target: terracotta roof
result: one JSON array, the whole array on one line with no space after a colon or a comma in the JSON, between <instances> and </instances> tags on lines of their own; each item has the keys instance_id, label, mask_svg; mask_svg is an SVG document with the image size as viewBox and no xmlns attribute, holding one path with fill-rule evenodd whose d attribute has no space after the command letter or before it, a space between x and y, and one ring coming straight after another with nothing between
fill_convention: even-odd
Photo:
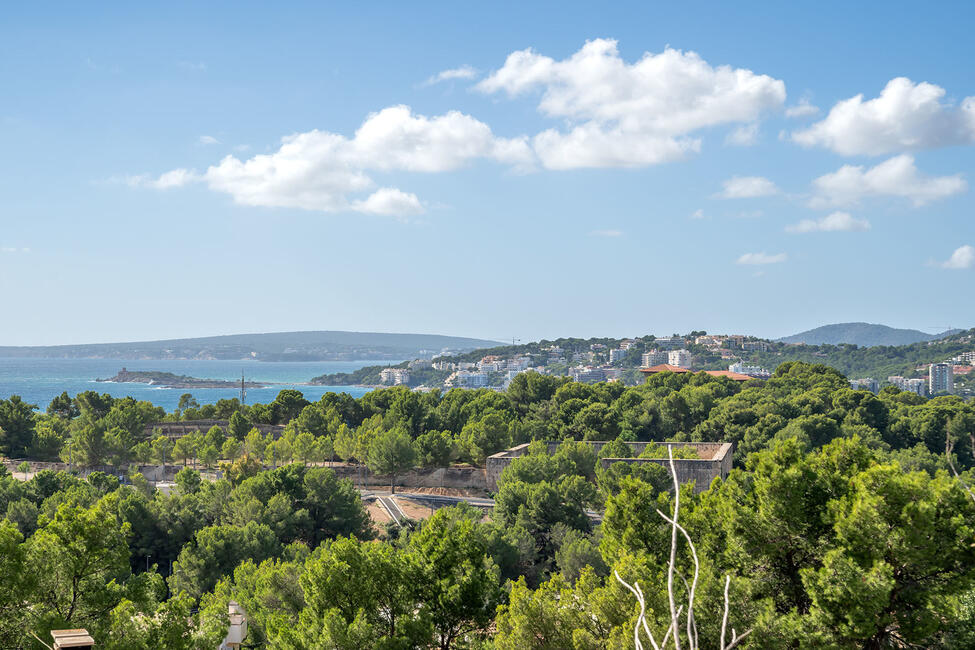
<instances>
[{"instance_id":1,"label":"terracotta roof","mask_svg":"<svg viewBox=\"0 0 975 650\"><path fill-rule=\"evenodd\" d=\"M727 377L735 381L747 381L753 379L751 376L726 370L718 370L714 371L705 371L708 375L723 377Z\"/></svg>"},{"instance_id":2,"label":"terracotta roof","mask_svg":"<svg viewBox=\"0 0 975 650\"><path fill-rule=\"evenodd\" d=\"M649 374L661 372L671 372L682 373L691 372L689 369L669 364L661 364L646 368L641 368L640 371Z\"/></svg>"},{"instance_id":3,"label":"terracotta roof","mask_svg":"<svg viewBox=\"0 0 975 650\"><path fill-rule=\"evenodd\" d=\"M695 371L669 364L661 364L654 366L640 369L640 371L646 374L653 374L661 372L665 372L686 373ZM726 377L735 381L747 381L753 379L751 376L725 370L702 371L709 375L719 377Z\"/></svg>"}]
</instances>

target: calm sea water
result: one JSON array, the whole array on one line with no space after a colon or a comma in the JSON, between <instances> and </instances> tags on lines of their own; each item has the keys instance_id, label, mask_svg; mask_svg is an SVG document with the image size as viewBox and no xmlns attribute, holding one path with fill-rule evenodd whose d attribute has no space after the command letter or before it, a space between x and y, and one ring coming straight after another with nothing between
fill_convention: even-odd
<instances>
[{"instance_id":1,"label":"calm sea water","mask_svg":"<svg viewBox=\"0 0 975 650\"><path fill-rule=\"evenodd\" d=\"M364 366L396 363L391 361L304 362L264 362L249 360L230 361L214 360L139 360L0 358L0 398L17 395L44 410L51 399L65 391L71 396L89 389L119 397L131 396L139 400L147 400L170 411L177 406L180 395L190 391L200 404L213 403L222 398L239 397L239 389L171 389L132 383L123 384L96 382L96 378L112 378L123 366L130 370L154 370L207 379L239 380L242 372L247 381L275 383L263 389L247 388L247 403L271 402L280 390L287 388L299 389L310 401L318 400L325 392L347 392L358 398L368 389L350 386L309 386L297 385L322 374L353 371Z\"/></svg>"}]
</instances>

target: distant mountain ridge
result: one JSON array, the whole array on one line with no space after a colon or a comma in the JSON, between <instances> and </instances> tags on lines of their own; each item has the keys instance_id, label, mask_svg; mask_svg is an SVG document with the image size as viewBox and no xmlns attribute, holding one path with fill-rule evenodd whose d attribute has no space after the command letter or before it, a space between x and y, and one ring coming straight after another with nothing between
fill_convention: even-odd
<instances>
[{"instance_id":1,"label":"distant mountain ridge","mask_svg":"<svg viewBox=\"0 0 975 650\"><path fill-rule=\"evenodd\" d=\"M937 340L961 331L954 329L938 334L929 334L918 330L893 328L885 325L859 322L826 325L776 340L785 343L800 343L810 345L829 345L852 344L862 347L908 345L919 342Z\"/></svg>"},{"instance_id":2,"label":"distant mountain ridge","mask_svg":"<svg viewBox=\"0 0 975 650\"><path fill-rule=\"evenodd\" d=\"M214 359L227 360L250 359L270 361L398 360L438 354L444 348L459 352L500 345L497 341L441 335L332 331L301 331L273 333L247 334L136 342L46 346L0 346L0 357L95 358L138 359Z\"/></svg>"}]
</instances>

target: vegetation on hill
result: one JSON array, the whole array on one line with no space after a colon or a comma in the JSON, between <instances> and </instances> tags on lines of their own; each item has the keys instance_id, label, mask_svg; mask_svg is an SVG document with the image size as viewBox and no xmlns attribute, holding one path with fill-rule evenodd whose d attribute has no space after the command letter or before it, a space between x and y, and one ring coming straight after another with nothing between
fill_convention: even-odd
<instances>
[{"instance_id":1,"label":"vegetation on hill","mask_svg":"<svg viewBox=\"0 0 975 650\"><path fill-rule=\"evenodd\" d=\"M939 334L929 334L918 330L893 328L885 325L859 322L826 325L779 339L782 343L800 343L810 345L856 345L860 347L881 346L898 346L940 339L958 332L960 330L949 330Z\"/></svg>"},{"instance_id":2,"label":"vegetation on hill","mask_svg":"<svg viewBox=\"0 0 975 650\"><path fill-rule=\"evenodd\" d=\"M142 342L47 346L0 346L0 357L100 358L135 359L252 359L268 361L307 361L330 360L387 359L397 360L438 353L445 348L460 351L494 345L493 341L452 336L334 331L306 331L256 334L244 334Z\"/></svg>"},{"instance_id":3,"label":"vegetation on hill","mask_svg":"<svg viewBox=\"0 0 975 650\"><path fill-rule=\"evenodd\" d=\"M419 393L400 387L372 391L359 399L332 393L311 404L298 391L284 390L273 403L242 406L233 399L199 407L188 394L179 411L168 414L148 403L91 393L58 397L40 414L16 397L0 401L0 451L8 456L69 457L73 468L110 464L124 471L133 460L182 463L173 494L161 494L129 468L129 485L97 470L84 479L62 472L40 471L30 480L0 472L0 646L22 646L29 630L44 638L51 628L86 627L104 648L214 648L227 631L227 602L237 600L248 614L249 645L277 648L629 648L638 611L634 597L613 576L641 584L654 630L667 627L671 527L653 511L671 512L675 496L664 467L618 463L603 468L586 440L735 442L735 470L698 495L688 486L680 492L681 520L700 558L695 615L702 647L717 647L725 576L731 577L731 626L752 632L741 647L971 647L975 613L975 500L949 470L948 458L971 485L975 463L975 405L956 397L925 399L887 387L879 395L851 389L845 377L827 366L794 362L781 365L770 380L741 383L702 374L659 373L637 388L614 383L583 384L530 372L518 375L507 392L471 390ZM376 537L353 485L314 463L333 455L386 472L463 461L482 465L486 456L517 442L562 440L554 454L538 443L503 470L490 519L467 507L446 508L415 528ZM144 426L163 419L225 417L229 426L179 438L143 438ZM682 536L675 549L676 571L690 583L695 565ZM224 478L207 482L189 464L223 464ZM286 425L278 439L251 428L259 422ZM688 595L679 577L672 587L680 600Z\"/></svg>"}]
</instances>

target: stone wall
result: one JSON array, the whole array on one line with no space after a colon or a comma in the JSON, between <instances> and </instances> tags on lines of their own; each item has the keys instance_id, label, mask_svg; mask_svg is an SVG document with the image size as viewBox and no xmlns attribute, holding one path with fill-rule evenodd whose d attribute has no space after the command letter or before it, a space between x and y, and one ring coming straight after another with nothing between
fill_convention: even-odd
<instances>
[{"instance_id":1,"label":"stone wall","mask_svg":"<svg viewBox=\"0 0 975 650\"><path fill-rule=\"evenodd\" d=\"M675 469L680 483L695 481L695 491L700 492L706 490L715 477L725 478L731 472L733 459L733 444L718 442L626 442L631 448L634 456L639 456L648 445L653 444L678 448L686 446L694 448L700 459L674 459ZM487 458L485 471L488 489L495 491L501 474L513 459L525 455L530 445L526 443L495 454ZM644 463L653 463L668 467L669 459L613 458L603 458L600 462L604 468L615 462ZM608 441L587 441L597 454ZM550 441L546 443L550 454L555 452L561 442Z\"/></svg>"},{"instance_id":2,"label":"stone wall","mask_svg":"<svg viewBox=\"0 0 975 650\"><path fill-rule=\"evenodd\" d=\"M424 470L420 469L397 475L395 479L395 486L406 488L428 488L445 487L450 488L487 490L486 474L484 469L467 466L455 466L453 467ZM346 465L337 465L332 467L341 478L347 478L357 482L364 479L367 484L381 486L390 484L390 477L386 475L375 475L366 468Z\"/></svg>"},{"instance_id":3,"label":"stone wall","mask_svg":"<svg viewBox=\"0 0 975 650\"><path fill-rule=\"evenodd\" d=\"M199 432L205 433L214 426L219 426L226 431L229 424L228 420L207 419L203 420L192 420L173 422L157 422L144 425L144 435L148 440L159 434L172 438L178 438L190 433ZM258 424L254 426L263 434L272 433L277 440L282 434L285 427L281 425Z\"/></svg>"}]
</instances>

